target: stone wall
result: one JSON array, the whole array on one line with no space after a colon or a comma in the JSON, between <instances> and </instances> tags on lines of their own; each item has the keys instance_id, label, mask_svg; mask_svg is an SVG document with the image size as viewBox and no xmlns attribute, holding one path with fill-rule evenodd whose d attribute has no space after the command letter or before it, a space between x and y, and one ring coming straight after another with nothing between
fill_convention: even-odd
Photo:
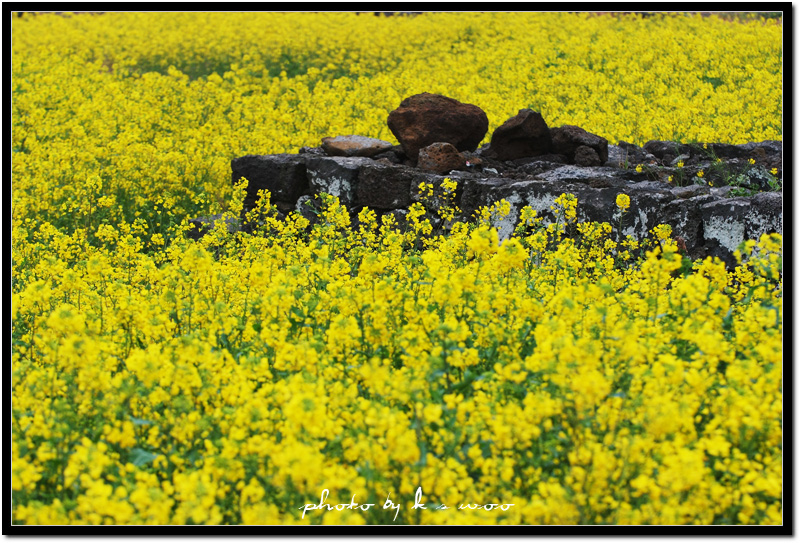
<instances>
[{"instance_id":1,"label":"stone wall","mask_svg":"<svg viewBox=\"0 0 800 543\"><path fill-rule=\"evenodd\" d=\"M524 108L493 131L489 144L477 147L487 134L489 122L482 108L438 94L422 93L407 97L387 116L387 126L400 145L354 134L323 138L320 147L303 147L298 154L250 155L232 160L232 183L249 180L243 213L253 208L260 190L268 190L281 215L296 211L314 220L306 204L322 192L338 197L354 219L365 206L380 215L387 213L402 215L418 197L420 183L438 186L447 177L458 181L456 201L463 213L460 220L470 220L476 210L504 199L511 204L511 213L497 225L501 240L511 235L523 206L531 206L546 224L556 220L550 208L563 192L578 196L578 220L605 222L641 240L658 224L670 224L675 238L692 259L716 256L733 266L733 252L742 241L772 232L782 233L782 143L776 140L738 145L711 143L704 145L652 140L641 147L624 142L611 146L606 139L571 124L550 128L540 113ZM631 206L619 223L615 199L621 192L630 196ZM195 219L195 238L208 228L210 218Z\"/></svg>"},{"instance_id":2,"label":"stone wall","mask_svg":"<svg viewBox=\"0 0 800 543\"><path fill-rule=\"evenodd\" d=\"M373 157L328 156L321 148L304 148L300 154L250 155L232 160L232 183L238 183L242 177L249 180L244 206L245 212L253 208L259 190L270 190L272 201L283 215L295 210L310 217L306 201L323 192L338 197L354 218L366 206L379 214L401 213L417 200L419 183L426 182L437 186L447 177L458 181L457 202L466 220L478 209L503 199L511 203L511 214L497 225L501 239L507 238L513 230L522 207L529 205L548 223L555 219L550 207L561 193L572 193L578 198L578 220L608 222L617 230L615 196L625 192L631 199L631 209L624 215L623 232L642 240L657 224L669 224L685 244L688 255L693 259L716 255L730 265L734 264L733 252L742 241L772 232L782 233L782 192L759 192L751 196L730 197L731 186L713 187L703 183L680 187L661 180L654 180L653 167L638 172L632 164L620 160L623 155L644 160L657 156L643 149L625 143L625 147L609 145L608 158L603 166L582 166L564 163L556 157L536 157L504 162L483 158L480 166L438 174L403 163L402 151L398 146ZM764 158L765 150L774 152L775 142L729 147L726 160L740 160L749 154ZM695 161L682 167L699 171L712 165ZM199 234L208 220L196 219ZM471 158L477 162L481 156L480 148ZM662 178L672 170L668 168L657 173ZM682 150L676 143L670 149ZM650 148L659 152L655 142Z\"/></svg>"}]
</instances>

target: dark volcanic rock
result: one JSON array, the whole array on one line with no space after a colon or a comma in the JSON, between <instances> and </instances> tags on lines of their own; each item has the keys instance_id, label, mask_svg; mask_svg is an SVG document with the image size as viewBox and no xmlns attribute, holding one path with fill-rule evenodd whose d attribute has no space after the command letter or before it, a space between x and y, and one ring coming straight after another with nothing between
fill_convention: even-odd
<instances>
[{"instance_id":1,"label":"dark volcanic rock","mask_svg":"<svg viewBox=\"0 0 800 543\"><path fill-rule=\"evenodd\" d=\"M603 164L597 152L592 147L581 145L576 148L574 158L575 164L582 166L598 166Z\"/></svg>"},{"instance_id":2,"label":"dark volcanic rock","mask_svg":"<svg viewBox=\"0 0 800 543\"><path fill-rule=\"evenodd\" d=\"M385 159L394 164L400 164L407 159L406 155L403 151L401 146L397 145L372 157L373 159L378 160Z\"/></svg>"},{"instance_id":3,"label":"dark volcanic rock","mask_svg":"<svg viewBox=\"0 0 800 543\"><path fill-rule=\"evenodd\" d=\"M571 125L565 125L550 130L552 141L553 153L566 155L571 162L575 162L575 153L580 146L586 146L594 149L600 160L600 164L606 163L608 159L608 143L606 139L590 133L579 127Z\"/></svg>"},{"instance_id":4,"label":"dark volcanic rock","mask_svg":"<svg viewBox=\"0 0 800 543\"><path fill-rule=\"evenodd\" d=\"M311 188L316 193L323 192L337 197L343 205L348 206L355 205L359 172L365 165L374 163L371 159L363 157L309 157L307 161L307 169L308 181Z\"/></svg>"},{"instance_id":5,"label":"dark volcanic rock","mask_svg":"<svg viewBox=\"0 0 800 543\"><path fill-rule=\"evenodd\" d=\"M442 185L445 175L458 183L454 201L464 210L460 219L469 220L477 209L505 198L511 206L511 215L497 223L501 239L513 233L521 208L529 204L547 224L555 219L550 207L561 193L573 193L578 199L578 220L609 222L615 230L620 227L616 196L622 192L630 196L631 208L623 215L622 234L644 239L657 224L669 224L682 249L693 259L711 256L722 258L729 267L734 265L733 252L744 239L757 239L764 233L783 231L782 192L762 192L752 196L729 198L734 189L772 189L773 177L767 167L782 168L782 142L761 142L742 145L702 144L683 145L675 142L648 142L644 149L624 142L606 148L606 162L600 166L604 140L574 126L552 129L554 150L568 155L552 154L501 161L486 146L474 152L458 151L451 144L440 143L421 153L420 167L411 167L400 146L393 147L373 157L321 157L319 148L307 148L299 155L246 156L231 161L233 184L245 176L250 182L244 203L244 213L253 208L259 190L269 189L279 219L296 210L314 222L316 215L306 204L319 208L322 193L337 195L353 219L364 206L372 209L379 215L389 213L401 217L411 204L421 201L419 185L424 182L434 186L434 197L424 199L434 225L438 225L435 210L444 204ZM208 231L216 217L192 219L193 230L187 235L196 239ZM445 164L444 155L457 158L457 164ZM672 167L656 163L668 159ZM716 153L726 155L716 162ZM248 232L252 225L240 224ZM704 177L695 175L702 169Z\"/></svg>"},{"instance_id":6,"label":"dark volcanic rock","mask_svg":"<svg viewBox=\"0 0 800 543\"><path fill-rule=\"evenodd\" d=\"M644 150L659 159L663 160L667 154L673 158L668 158L669 162L679 155L684 154L689 154L692 148L688 145L670 141L651 140L645 143Z\"/></svg>"},{"instance_id":7,"label":"dark volcanic rock","mask_svg":"<svg viewBox=\"0 0 800 543\"><path fill-rule=\"evenodd\" d=\"M556 167L560 164L568 164L567 156L550 153L536 157L530 157L522 158L510 161L515 167L527 167L533 164L550 164L554 167ZM549 170L553 168L545 168Z\"/></svg>"},{"instance_id":8,"label":"dark volcanic rock","mask_svg":"<svg viewBox=\"0 0 800 543\"><path fill-rule=\"evenodd\" d=\"M395 209L409 206L411 202L412 181L417 173L414 169L404 166L387 166L374 163L364 166L360 173L357 192L358 204L379 209Z\"/></svg>"},{"instance_id":9,"label":"dark volcanic rock","mask_svg":"<svg viewBox=\"0 0 800 543\"><path fill-rule=\"evenodd\" d=\"M376 163L372 163L364 166L361 170L358 183L358 204L379 210L389 210L409 207L412 203L418 200L419 187L421 183L428 183L437 188L446 177L406 166L389 166Z\"/></svg>"},{"instance_id":10,"label":"dark volcanic rock","mask_svg":"<svg viewBox=\"0 0 800 543\"><path fill-rule=\"evenodd\" d=\"M639 164L643 164L657 161L656 157L644 149L633 144L622 141L617 145L608 144L608 159L604 165L617 168L629 168L634 167Z\"/></svg>"},{"instance_id":11,"label":"dark volcanic rock","mask_svg":"<svg viewBox=\"0 0 800 543\"><path fill-rule=\"evenodd\" d=\"M704 246L703 229L703 220L700 207L704 204L714 200L707 190L705 194L700 192L688 197L684 197L685 192L678 193L676 199L666 204L661 211L661 222L670 225L673 230L673 236L679 236L683 239L691 259L706 257L706 250Z\"/></svg>"},{"instance_id":12,"label":"dark volcanic rock","mask_svg":"<svg viewBox=\"0 0 800 543\"><path fill-rule=\"evenodd\" d=\"M689 185L682 187L673 187L671 190L674 195L679 199L696 197L697 196L710 194L712 190L708 187L703 185Z\"/></svg>"},{"instance_id":13,"label":"dark volcanic rock","mask_svg":"<svg viewBox=\"0 0 800 543\"><path fill-rule=\"evenodd\" d=\"M648 231L659 224L659 210L674 198L670 191L647 183L632 184L626 187L593 188L585 185L566 183L555 183L538 180L522 181L511 181L500 179L479 179L465 182L460 206L467 216L473 213L480 207L489 205L501 199L508 201L511 206L511 212L509 216L495 225L502 239L509 236L517 222L520 210L527 205L537 211L537 216L543 217L546 222L553 222L555 217L550 207L554 205L555 200L561 193L573 193L578 199L577 215L579 221L589 221L608 222L616 229L616 225L613 219L616 211L616 196L623 192L631 196L631 207L623 219L623 234L631 234L640 239L647 235Z\"/></svg>"},{"instance_id":14,"label":"dark volcanic rock","mask_svg":"<svg viewBox=\"0 0 800 543\"><path fill-rule=\"evenodd\" d=\"M448 142L461 151L474 151L488 130L488 118L480 107L469 104L464 104L454 99L437 94L421 93L404 99L396 110L391 111L387 120L389 128L401 144L406 155L415 164L420 149L436 142Z\"/></svg>"},{"instance_id":15,"label":"dark volcanic rock","mask_svg":"<svg viewBox=\"0 0 800 543\"><path fill-rule=\"evenodd\" d=\"M561 159L559 160L543 160L529 159L524 162L520 159L514 163L518 171L526 173L535 176L539 176L544 173L561 167L561 166L566 164L566 158L559 155L555 155Z\"/></svg>"},{"instance_id":16,"label":"dark volcanic rock","mask_svg":"<svg viewBox=\"0 0 800 543\"><path fill-rule=\"evenodd\" d=\"M417 167L421 169L441 174L447 173L453 170L461 170L466 168L466 159L453 145L443 142L436 142L419 150Z\"/></svg>"},{"instance_id":17,"label":"dark volcanic rock","mask_svg":"<svg viewBox=\"0 0 800 543\"><path fill-rule=\"evenodd\" d=\"M705 148L699 145L698 152L702 149L706 152L701 154L709 154L715 157L732 159L735 158L742 158L747 156L747 151L740 146L722 143L713 143L711 144L707 144Z\"/></svg>"},{"instance_id":18,"label":"dark volcanic rock","mask_svg":"<svg viewBox=\"0 0 800 543\"><path fill-rule=\"evenodd\" d=\"M238 184L241 178L246 178L249 182L244 203L244 209L251 209L255 206L258 190L270 190L272 202L286 202L293 203L308 190L308 182L306 176L305 155L278 154L276 155L249 155L231 160L232 180L234 185Z\"/></svg>"},{"instance_id":19,"label":"dark volcanic rock","mask_svg":"<svg viewBox=\"0 0 800 543\"><path fill-rule=\"evenodd\" d=\"M482 178L478 179L465 181L462 187L462 193L459 204L462 211L466 217L470 215L488 202L493 202L492 198L494 194L509 186L513 183L506 179L498 178Z\"/></svg>"},{"instance_id":20,"label":"dark volcanic rock","mask_svg":"<svg viewBox=\"0 0 800 543\"><path fill-rule=\"evenodd\" d=\"M549 129L541 114L530 109L521 109L517 114L509 119L495 130L492 135L490 147L498 160L509 160L527 157L533 157L549 153L552 148L552 143Z\"/></svg>"},{"instance_id":21,"label":"dark volcanic rock","mask_svg":"<svg viewBox=\"0 0 800 543\"><path fill-rule=\"evenodd\" d=\"M750 197L751 207L751 211L745 223L745 239L757 239L764 233L776 233L783 234L783 200L782 193L772 192L763 192Z\"/></svg>"},{"instance_id":22,"label":"dark volcanic rock","mask_svg":"<svg viewBox=\"0 0 800 543\"><path fill-rule=\"evenodd\" d=\"M738 166L744 164L751 159L755 161L755 165L761 168L765 172L778 168L778 177L782 177L782 142L772 140L736 145L721 143L712 143L702 144L696 143L686 144L670 141L651 140L644 145L644 151L648 153L662 165L675 167L679 161L683 162L685 167L695 166L699 169L707 168L708 164L715 164L718 158L730 166ZM750 184L763 190L769 190L765 180L757 180ZM641 163L646 162L638 159L630 163L636 162Z\"/></svg>"},{"instance_id":23,"label":"dark volcanic rock","mask_svg":"<svg viewBox=\"0 0 800 543\"><path fill-rule=\"evenodd\" d=\"M782 167L782 142L773 140L745 144L738 146L744 151L746 158L752 158L767 170L774 168L778 169L778 176L782 177L783 168Z\"/></svg>"},{"instance_id":24,"label":"dark volcanic rock","mask_svg":"<svg viewBox=\"0 0 800 543\"><path fill-rule=\"evenodd\" d=\"M715 256L720 258L730 265L734 265L735 261L732 254L745 239L745 223L751 207L750 200L743 198L727 198L722 200L713 200L700 205L700 212L703 225L703 235L705 248L707 256Z\"/></svg>"}]
</instances>

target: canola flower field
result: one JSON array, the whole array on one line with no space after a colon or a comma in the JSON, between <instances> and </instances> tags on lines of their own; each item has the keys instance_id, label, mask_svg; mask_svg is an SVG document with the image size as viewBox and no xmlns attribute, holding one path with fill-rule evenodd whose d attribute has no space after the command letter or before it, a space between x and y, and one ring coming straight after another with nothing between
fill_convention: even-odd
<instances>
[{"instance_id":1,"label":"canola flower field","mask_svg":"<svg viewBox=\"0 0 800 543\"><path fill-rule=\"evenodd\" d=\"M646 240L620 239L610 228L628 214L630 200L622 194L606 223L577 223L575 197L567 193L556 201L557 223L547 225L526 208L511 239L499 244L493 220L509 212L502 201L467 223L456 220L455 183L419 187L423 197L401 224L365 209L355 229L338 201L327 197L314 226L297 214L278 221L265 193L256 211L263 225L251 233L228 233L222 224L197 242L185 237L188 218L223 212L238 218L244 191L230 183L230 159L242 155L291 152L331 135L357 134L394 141L385 119L404 97L421 92L441 93L486 110L490 132L523 107L539 110L550 126L577 124L614 142L659 139L739 143L782 138L782 27L779 21L672 15L650 17L553 13L437 13L389 18L363 14L108 13L76 16L26 15L12 21L12 522L25 524L782 524L782 239L774 234L743 243L734 271L718 260L688 261L663 225ZM309 509L324 495L331 508ZM450 228L434 228L436 215Z\"/></svg>"}]
</instances>

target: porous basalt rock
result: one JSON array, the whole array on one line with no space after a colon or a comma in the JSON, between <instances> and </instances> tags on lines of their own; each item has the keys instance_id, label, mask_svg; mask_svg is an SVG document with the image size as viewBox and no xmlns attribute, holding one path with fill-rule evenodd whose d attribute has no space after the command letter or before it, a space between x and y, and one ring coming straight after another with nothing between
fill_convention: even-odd
<instances>
[{"instance_id":1,"label":"porous basalt rock","mask_svg":"<svg viewBox=\"0 0 800 543\"><path fill-rule=\"evenodd\" d=\"M605 138L592 134L581 128L573 125L566 125L550 130L553 152L559 154L566 156L570 162L574 162L576 152L580 147L585 146L593 149L597 154L600 160L600 164L606 163L608 159L608 142Z\"/></svg>"},{"instance_id":2,"label":"porous basalt rock","mask_svg":"<svg viewBox=\"0 0 800 543\"><path fill-rule=\"evenodd\" d=\"M437 142L419 150L417 166L418 168L436 173L444 174L454 170L466 169L466 158L451 144L444 142Z\"/></svg>"},{"instance_id":3,"label":"porous basalt rock","mask_svg":"<svg viewBox=\"0 0 800 543\"><path fill-rule=\"evenodd\" d=\"M645 143L643 149L655 157L664 161L665 157L669 157L665 160L670 161L679 155L688 154L691 149L689 145L668 141L652 140Z\"/></svg>"},{"instance_id":4,"label":"porous basalt rock","mask_svg":"<svg viewBox=\"0 0 800 543\"><path fill-rule=\"evenodd\" d=\"M294 202L309 189L309 185L306 175L305 162L302 158L298 161L298 155L284 154L274 155L250 155L233 159L231 163L232 175L232 181L235 186L245 177L248 181L248 185L244 205L245 209L252 209L255 205L259 190L268 190L271 194L272 201L279 201Z\"/></svg>"},{"instance_id":5,"label":"porous basalt rock","mask_svg":"<svg viewBox=\"0 0 800 543\"><path fill-rule=\"evenodd\" d=\"M387 123L391 131L400 143L406 155L412 163L416 164L418 153L420 149L436 142L444 142L452 144L458 151L474 151L488 131L488 118L483 110L475 105L462 103L452 98L430 93L422 93L403 99L398 108L389 113Z\"/></svg>"},{"instance_id":6,"label":"porous basalt rock","mask_svg":"<svg viewBox=\"0 0 800 543\"><path fill-rule=\"evenodd\" d=\"M393 147L372 157L376 160L384 159L391 163L396 164L401 164L408 159L403 151L401 146L398 145Z\"/></svg>"},{"instance_id":7,"label":"porous basalt rock","mask_svg":"<svg viewBox=\"0 0 800 543\"><path fill-rule=\"evenodd\" d=\"M575 164L582 166L598 166L605 162L601 160L596 150L591 147L582 144L575 149L574 160Z\"/></svg>"},{"instance_id":8,"label":"porous basalt rock","mask_svg":"<svg viewBox=\"0 0 800 543\"><path fill-rule=\"evenodd\" d=\"M511 160L526 157L533 157L550 153L552 146L550 131L541 114L530 109L520 109L518 114L510 118L493 132L491 139L490 148L497 160Z\"/></svg>"},{"instance_id":9,"label":"porous basalt rock","mask_svg":"<svg viewBox=\"0 0 800 543\"><path fill-rule=\"evenodd\" d=\"M424 174L406 166L399 165L395 166L374 164L366 167L360 172L360 181L358 187L358 205L385 210L409 207L411 203L412 183L416 177Z\"/></svg>"}]
</instances>

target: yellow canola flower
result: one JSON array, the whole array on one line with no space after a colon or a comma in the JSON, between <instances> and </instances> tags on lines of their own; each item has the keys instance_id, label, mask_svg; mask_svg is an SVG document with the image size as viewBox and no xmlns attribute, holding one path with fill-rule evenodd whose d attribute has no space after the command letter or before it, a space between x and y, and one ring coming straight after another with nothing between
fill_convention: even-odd
<instances>
[{"instance_id":1,"label":"yellow canola flower","mask_svg":"<svg viewBox=\"0 0 800 543\"><path fill-rule=\"evenodd\" d=\"M630 205L630 198L627 194L619 193L616 198L616 204L620 211L624 213L629 209Z\"/></svg>"},{"instance_id":2,"label":"yellow canola flower","mask_svg":"<svg viewBox=\"0 0 800 543\"><path fill-rule=\"evenodd\" d=\"M265 192L256 207L259 231L229 233L225 223L239 220L246 193L230 183L230 159L248 154L294 152L327 136L352 132L393 141L385 116L411 93L438 92L486 109L490 133L523 106L538 110L550 125L576 124L613 142L658 140L742 142L781 138L781 26L773 21L668 14L656 17L562 13L435 13L390 18L344 13L130 13L87 15L26 14L12 19L12 522L28 524L737 524L780 524L783 520L783 299L782 236L773 234L743 243L734 269L711 258L684 267L669 228L659 225L646 240L618 237L607 222L578 222L579 199L568 193L554 201L561 232L538 209L505 201L489 206L478 223L458 222L455 178L431 185L406 218L362 209L355 229L347 212L334 197L311 201L317 224L294 212L283 222ZM189 218L220 213L227 215L199 242L185 238ZM318 504L324 488L334 509L302 512L304 504ZM418 486L428 507L417 516L412 508ZM372 509L335 509L354 500ZM630 210L630 197L619 194L617 208ZM382 509L388 495L400 512Z\"/></svg>"}]
</instances>

